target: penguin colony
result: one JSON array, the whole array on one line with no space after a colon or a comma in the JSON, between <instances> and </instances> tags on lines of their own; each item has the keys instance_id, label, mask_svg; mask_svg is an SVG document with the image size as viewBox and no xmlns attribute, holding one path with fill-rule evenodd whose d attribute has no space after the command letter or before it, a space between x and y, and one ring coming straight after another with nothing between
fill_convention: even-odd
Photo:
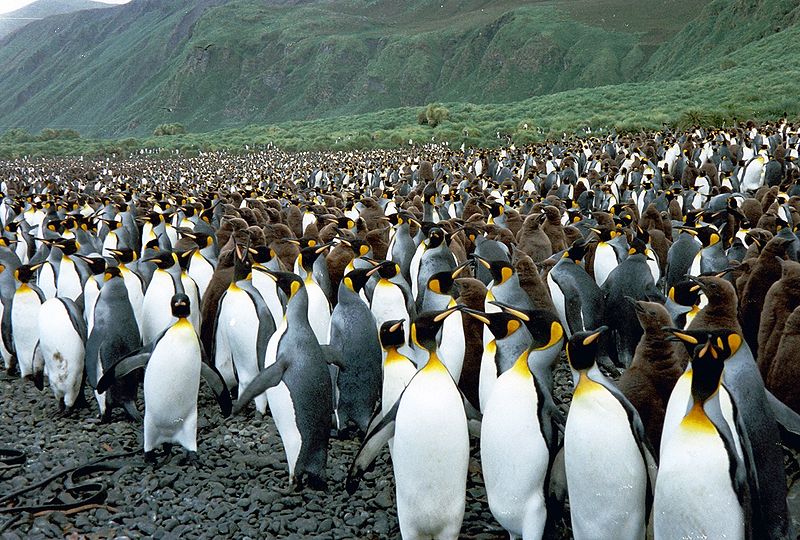
<instances>
[{"instance_id":1,"label":"penguin colony","mask_svg":"<svg viewBox=\"0 0 800 540\"><path fill-rule=\"evenodd\" d=\"M458 539L464 513L471 436L476 439L489 507L511 538L546 538L558 517L568 511L574 538L793 538L780 443L796 446L800 429L796 347L800 333L800 179L798 130L783 120L773 124L557 141L521 148L474 151L431 145L410 150L351 154L287 154L274 150L241 158L216 153L185 161L128 160L77 173L56 161L3 163L0 252L1 354L6 370L43 388L46 380L63 415L87 405L111 422L116 409L143 423L144 458L155 462L162 445L178 444L196 461L197 397L201 378L211 387L225 416L250 407L273 416L286 455L289 482L298 488L327 489L327 448L331 435L362 440L345 485L351 494L380 451L388 444L396 486L398 520L403 538ZM574 379L571 406L564 417L553 394L553 368L566 361ZM141 385L144 399L143 418L135 402Z\"/></svg>"}]
</instances>

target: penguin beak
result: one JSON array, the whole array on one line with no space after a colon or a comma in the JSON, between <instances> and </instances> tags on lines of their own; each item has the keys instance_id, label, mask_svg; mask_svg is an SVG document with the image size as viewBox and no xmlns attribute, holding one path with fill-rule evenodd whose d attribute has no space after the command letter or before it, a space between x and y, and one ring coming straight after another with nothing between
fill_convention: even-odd
<instances>
[{"instance_id":1,"label":"penguin beak","mask_svg":"<svg viewBox=\"0 0 800 540\"><path fill-rule=\"evenodd\" d=\"M461 310L466 313L470 316L477 320L486 325L490 325L490 320L485 313L480 311L465 307Z\"/></svg>"},{"instance_id":2,"label":"penguin beak","mask_svg":"<svg viewBox=\"0 0 800 540\"><path fill-rule=\"evenodd\" d=\"M389 328L390 332L394 333L395 332L399 331L402 327L403 326L403 322L404 321L400 320Z\"/></svg>"},{"instance_id":3,"label":"penguin beak","mask_svg":"<svg viewBox=\"0 0 800 540\"><path fill-rule=\"evenodd\" d=\"M606 326L602 326L593 333L583 339L583 345L585 346L590 344L597 340L602 333L604 332L609 328Z\"/></svg>"},{"instance_id":4,"label":"penguin beak","mask_svg":"<svg viewBox=\"0 0 800 540\"><path fill-rule=\"evenodd\" d=\"M498 307L505 312L516 317L525 322L530 322L530 317L522 311L518 310L511 306L495 300L494 301L490 301L490 303Z\"/></svg>"},{"instance_id":5,"label":"penguin beak","mask_svg":"<svg viewBox=\"0 0 800 540\"><path fill-rule=\"evenodd\" d=\"M463 271L470 266L474 265L474 260L469 260L468 260L461 264L457 266L451 274L452 278L454 279L458 278Z\"/></svg>"},{"instance_id":6,"label":"penguin beak","mask_svg":"<svg viewBox=\"0 0 800 540\"><path fill-rule=\"evenodd\" d=\"M482 257L478 255L473 254L474 259L482 264L485 268L490 269L491 265L487 260Z\"/></svg>"},{"instance_id":7,"label":"penguin beak","mask_svg":"<svg viewBox=\"0 0 800 540\"><path fill-rule=\"evenodd\" d=\"M444 320L450 315L456 311L463 309L462 307L456 306L443 311L434 317L434 322L439 322Z\"/></svg>"}]
</instances>

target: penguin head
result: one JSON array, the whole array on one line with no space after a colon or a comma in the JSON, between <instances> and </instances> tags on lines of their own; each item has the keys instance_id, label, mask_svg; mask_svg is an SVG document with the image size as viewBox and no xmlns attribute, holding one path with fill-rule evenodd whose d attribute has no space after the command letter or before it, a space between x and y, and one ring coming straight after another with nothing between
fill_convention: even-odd
<instances>
[{"instance_id":1,"label":"penguin head","mask_svg":"<svg viewBox=\"0 0 800 540\"><path fill-rule=\"evenodd\" d=\"M463 308L459 305L442 311L429 312L421 313L411 325L411 341L418 347L432 352L436 350L437 346L437 336L442 327L444 321L450 314Z\"/></svg>"},{"instance_id":2,"label":"penguin head","mask_svg":"<svg viewBox=\"0 0 800 540\"><path fill-rule=\"evenodd\" d=\"M303 248L298 256L298 263L307 273L311 273L315 262L321 253L322 253L329 247L328 244L317 245Z\"/></svg>"},{"instance_id":3,"label":"penguin head","mask_svg":"<svg viewBox=\"0 0 800 540\"><path fill-rule=\"evenodd\" d=\"M384 349L391 347L401 347L405 342L405 336L403 328L404 320L385 321L380 328L379 336L381 344Z\"/></svg>"},{"instance_id":4,"label":"penguin head","mask_svg":"<svg viewBox=\"0 0 800 540\"><path fill-rule=\"evenodd\" d=\"M370 278L369 273L370 269L356 269L347 273L343 278L343 282L348 289L356 293L362 290Z\"/></svg>"},{"instance_id":5,"label":"penguin head","mask_svg":"<svg viewBox=\"0 0 800 540\"><path fill-rule=\"evenodd\" d=\"M354 239L350 240L339 239L344 243L351 248L356 258L357 257L368 256L372 248L371 248L370 244L363 240L359 238Z\"/></svg>"},{"instance_id":6,"label":"penguin head","mask_svg":"<svg viewBox=\"0 0 800 540\"><path fill-rule=\"evenodd\" d=\"M120 268L115 266L108 266L104 273L104 281L108 282L109 281L115 278L123 278Z\"/></svg>"},{"instance_id":7,"label":"penguin head","mask_svg":"<svg viewBox=\"0 0 800 540\"><path fill-rule=\"evenodd\" d=\"M63 238L56 240L52 245L61 249L64 255L70 256L75 254L80 248L80 244L74 238L68 239Z\"/></svg>"},{"instance_id":8,"label":"penguin head","mask_svg":"<svg viewBox=\"0 0 800 540\"><path fill-rule=\"evenodd\" d=\"M695 229L696 235L703 245L703 247L709 247L714 245L721 241L721 237L718 231L715 227L710 226L698 227L700 228Z\"/></svg>"},{"instance_id":9,"label":"penguin head","mask_svg":"<svg viewBox=\"0 0 800 540\"><path fill-rule=\"evenodd\" d=\"M700 301L700 294L701 288L699 284L689 280L685 280L675 284L668 292L668 297L679 305L691 307L698 305Z\"/></svg>"},{"instance_id":10,"label":"penguin head","mask_svg":"<svg viewBox=\"0 0 800 540\"><path fill-rule=\"evenodd\" d=\"M599 336L609 328L606 326L602 326L595 330L579 332L572 335L566 346L566 353L567 359L573 370L580 371L591 368L595 364L595 360L599 344Z\"/></svg>"},{"instance_id":11,"label":"penguin head","mask_svg":"<svg viewBox=\"0 0 800 540\"><path fill-rule=\"evenodd\" d=\"M523 322L519 317L503 311L488 313L462 307L462 311L484 324L496 339L503 339L512 335L523 326Z\"/></svg>"},{"instance_id":12,"label":"penguin head","mask_svg":"<svg viewBox=\"0 0 800 540\"><path fill-rule=\"evenodd\" d=\"M178 258L176 254L168 251L159 253L149 258L143 259L143 262L151 262L155 264L158 268L162 270L166 270L172 267L178 262Z\"/></svg>"},{"instance_id":13,"label":"penguin head","mask_svg":"<svg viewBox=\"0 0 800 540\"><path fill-rule=\"evenodd\" d=\"M284 293L287 297L287 300L291 300L304 285L302 279L297 275L291 272L276 272L268 271L266 273L274 278L277 285Z\"/></svg>"},{"instance_id":14,"label":"penguin head","mask_svg":"<svg viewBox=\"0 0 800 540\"><path fill-rule=\"evenodd\" d=\"M588 247L590 243L582 238L579 238L574 241L572 245L564 252L562 257L569 259L578 264L583 260L588 251Z\"/></svg>"},{"instance_id":15,"label":"penguin head","mask_svg":"<svg viewBox=\"0 0 800 540\"><path fill-rule=\"evenodd\" d=\"M118 249L108 250L117 262L123 264L127 264L136 260L137 256L136 252L132 249L128 248L122 248Z\"/></svg>"},{"instance_id":16,"label":"penguin head","mask_svg":"<svg viewBox=\"0 0 800 540\"><path fill-rule=\"evenodd\" d=\"M606 228L602 229L594 228L589 229L596 235L599 241L604 242L608 242L617 236L617 231L613 229Z\"/></svg>"},{"instance_id":17,"label":"penguin head","mask_svg":"<svg viewBox=\"0 0 800 540\"><path fill-rule=\"evenodd\" d=\"M188 296L182 293L177 293L171 299L171 311L173 316L180 319L189 317L190 313L190 300Z\"/></svg>"},{"instance_id":18,"label":"penguin head","mask_svg":"<svg viewBox=\"0 0 800 540\"><path fill-rule=\"evenodd\" d=\"M438 227L434 227L429 230L428 236L428 244L427 242L428 249L433 249L441 245L445 240L445 234L444 230Z\"/></svg>"},{"instance_id":19,"label":"penguin head","mask_svg":"<svg viewBox=\"0 0 800 540\"><path fill-rule=\"evenodd\" d=\"M107 265L106 260L102 257L92 257L76 254L75 256L80 259L84 261L88 265L90 272L94 275L98 275L103 273Z\"/></svg>"},{"instance_id":20,"label":"penguin head","mask_svg":"<svg viewBox=\"0 0 800 540\"><path fill-rule=\"evenodd\" d=\"M636 237L630 242L628 252L629 256L638 255L643 255L647 258L647 247L645 243L640 238Z\"/></svg>"},{"instance_id":21,"label":"penguin head","mask_svg":"<svg viewBox=\"0 0 800 540\"><path fill-rule=\"evenodd\" d=\"M381 278L389 280L393 278L398 275L401 271L400 266L392 261L386 261L382 262L372 269L367 272L370 276L377 272Z\"/></svg>"},{"instance_id":22,"label":"penguin head","mask_svg":"<svg viewBox=\"0 0 800 540\"><path fill-rule=\"evenodd\" d=\"M514 273L514 268L508 261L498 260L489 261L479 256L472 254L475 260L489 270L496 285L504 283L513 277Z\"/></svg>"},{"instance_id":23,"label":"penguin head","mask_svg":"<svg viewBox=\"0 0 800 540\"><path fill-rule=\"evenodd\" d=\"M15 271L15 278L21 283L27 283L35 277L35 273L43 264L32 265L34 266L24 264L19 266Z\"/></svg>"},{"instance_id":24,"label":"penguin head","mask_svg":"<svg viewBox=\"0 0 800 540\"><path fill-rule=\"evenodd\" d=\"M743 342L742 336L734 330L727 329L705 330L686 330L672 327L664 328L669 331L676 339L683 343L693 360L710 358L720 363L720 364L738 352Z\"/></svg>"},{"instance_id":25,"label":"penguin head","mask_svg":"<svg viewBox=\"0 0 800 540\"><path fill-rule=\"evenodd\" d=\"M276 252L270 247L265 245L261 245L254 248L249 248L248 250L254 262L260 264L264 264L269 262L276 256Z\"/></svg>"},{"instance_id":26,"label":"penguin head","mask_svg":"<svg viewBox=\"0 0 800 540\"><path fill-rule=\"evenodd\" d=\"M189 265L193 256L198 250L198 248L193 248L191 249L185 250L177 253L178 261L180 266L183 271L188 271Z\"/></svg>"},{"instance_id":27,"label":"penguin head","mask_svg":"<svg viewBox=\"0 0 800 540\"><path fill-rule=\"evenodd\" d=\"M563 327L555 313L550 310L542 309L520 309L495 300L490 303L498 307L505 312L510 314L516 317L524 323L533 339L531 346L531 350L542 350L550 348L560 342L564 337L564 331Z\"/></svg>"}]
</instances>

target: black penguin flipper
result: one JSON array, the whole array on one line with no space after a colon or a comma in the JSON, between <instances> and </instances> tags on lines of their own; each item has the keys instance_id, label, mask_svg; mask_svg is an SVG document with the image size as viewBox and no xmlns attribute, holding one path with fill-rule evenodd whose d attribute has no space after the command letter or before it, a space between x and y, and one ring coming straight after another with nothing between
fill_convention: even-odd
<instances>
[{"instance_id":1,"label":"black penguin flipper","mask_svg":"<svg viewBox=\"0 0 800 540\"><path fill-rule=\"evenodd\" d=\"M215 367L205 362L201 362L201 376L210 387L214 393L216 399L220 407L224 417L230 416L232 411L232 402L230 394L222 376Z\"/></svg>"},{"instance_id":2,"label":"black penguin flipper","mask_svg":"<svg viewBox=\"0 0 800 540\"><path fill-rule=\"evenodd\" d=\"M396 415L402 398L402 393L400 397L396 402L392 408L384 415L380 422L369 430L349 470L345 486L348 493L352 495L357 489L362 475L374 461L381 450L394 435Z\"/></svg>"},{"instance_id":3,"label":"black penguin flipper","mask_svg":"<svg viewBox=\"0 0 800 540\"><path fill-rule=\"evenodd\" d=\"M135 354L122 359L105 371L99 381L97 382L95 390L101 394L108 390L113 383L135 370L145 367L150 357L150 351L139 354Z\"/></svg>"},{"instance_id":4,"label":"black penguin flipper","mask_svg":"<svg viewBox=\"0 0 800 540\"><path fill-rule=\"evenodd\" d=\"M278 361L264 369L253 379L244 392L238 398L233 407L232 414L236 414L244 408L248 403L268 389L278 385L281 381L286 370L286 363Z\"/></svg>"},{"instance_id":5,"label":"black penguin flipper","mask_svg":"<svg viewBox=\"0 0 800 540\"><path fill-rule=\"evenodd\" d=\"M335 366L344 372L345 366L342 357L341 352L337 349L331 345L320 345L321 350L322 349L325 360L327 364Z\"/></svg>"},{"instance_id":6,"label":"black penguin flipper","mask_svg":"<svg viewBox=\"0 0 800 540\"><path fill-rule=\"evenodd\" d=\"M82 313L83 310L81 306L76 302L66 298L59 298L59 299L66 309L72 325L83 341L85 343L87 339L87 325ZM83 294L79 298L83 299Z\"/></svg>"},{"instance_id":7,"label":"black penguin flipper","mask_svg":"<svg viewBox=\"0 0 800 540\"><path fill-rule=\"evenodd\" d=\"M788 446L796 450L800 449L800 415L790 408L765 388L768 403L774 415L780 431L782 442Z\"/></svg>"},{"instance_id":8,"label":"black penguin flipper","mask_svg":"<svg viewBox=\"0 0 800 540\"><path fill-rule=\"evenodd\" d=\"M33 359L34 357L33 367L33 379L32 379L37 390L41 391L44 387L44 368L43 364L37 366L36 359L37 355L41 356L40 346L40 342L38 340L34 348Z\"/></svg>"},{"instance_id":9,"label":"black penguin flipper","mask_svg":"<svg viewBox=\"0 0 800 540\"><path fill-rule=\"evenodd\" d=\"M584 321L580 296L579 291L570 291L570 294L565 294L565 309L566 319L570 327L571 333L575 333L590 329L592 328L586 328Z\"/></svg>"},{"instance_id":10,"label":"black penguin flipper","mask_svg":"<svg viewBox=\"0 0 800 540\"><path fill-rule=\"evenodd\" d=\"M17 354L16 353L13 343L11 320L12 306L13 300L4 304L4 310L2 320L0 324L0 329L2 333L2 338L3 344L7 350L13 354Z\"/></svg>"}]
</instances>

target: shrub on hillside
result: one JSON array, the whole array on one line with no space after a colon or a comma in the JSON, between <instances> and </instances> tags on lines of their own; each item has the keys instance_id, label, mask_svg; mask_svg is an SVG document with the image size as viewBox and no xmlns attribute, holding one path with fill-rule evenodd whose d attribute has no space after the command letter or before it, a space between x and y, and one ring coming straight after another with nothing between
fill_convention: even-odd
<instances>
[{"instance_id":1,"label":"shrub on hillside","mask_svg":"<svg viewBox=\"0 0 800 540\"><path fill-rule=\"evenodd\" d=\"M182 124L178 123L170 123L166 124L161 124L154 130L153 135L156 136L173 135L186 134L186 129Z\"/></svg>"},{"instance_id":2,"label":"shrub on hillside","mask_svg":"<svg viewBox=\"0 0 800 540\"><path fill-rule=\"evenodd\" d=\"M419 112L417 116L417 122L421 125L428 125L433 128L434 128L449 118L449 110L445 107L439 104L431 103L424 109Z\"/></svg>"}]
</instances>

